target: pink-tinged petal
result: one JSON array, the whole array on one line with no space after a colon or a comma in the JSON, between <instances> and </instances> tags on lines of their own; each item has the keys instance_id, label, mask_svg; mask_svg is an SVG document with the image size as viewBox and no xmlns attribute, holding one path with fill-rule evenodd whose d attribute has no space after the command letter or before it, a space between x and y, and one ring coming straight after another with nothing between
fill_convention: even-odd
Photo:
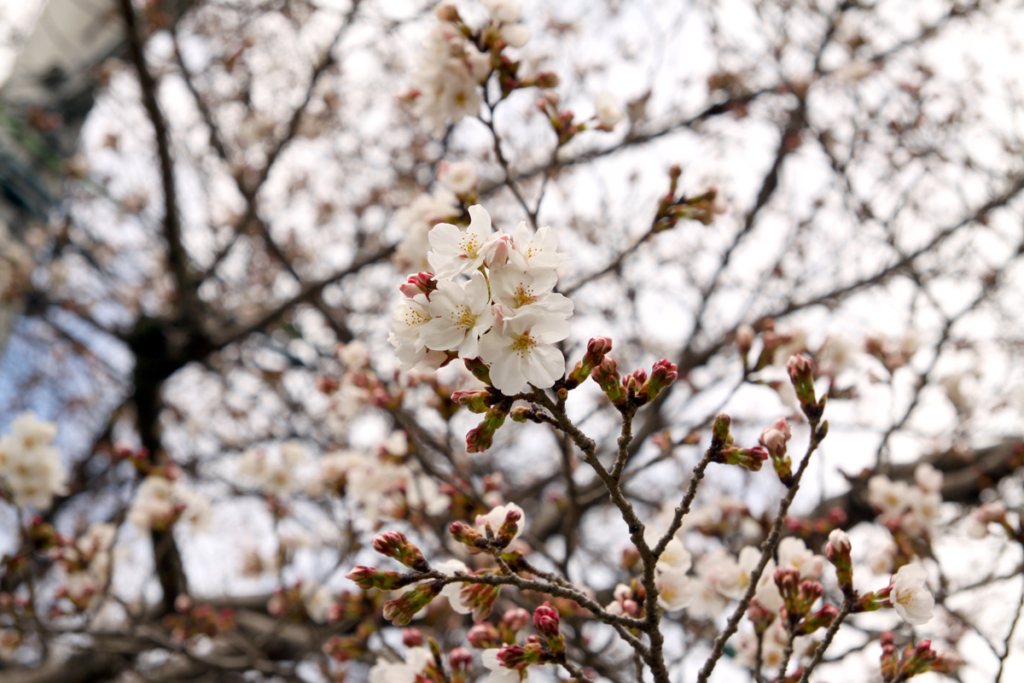
<instances>
[{"instance_id":1,"label":"pink-tinged petal","mask_svg":"<svg viewBox=\"0 0 1024 683\"><path fill-rule=\"evenodd\" d=\"M548 388L564 375L565 369L565 361L563 355L557 348L547 345L540 345L531 350L526 373L528 381L539 388Z\"/></svg>"}]
</instances>

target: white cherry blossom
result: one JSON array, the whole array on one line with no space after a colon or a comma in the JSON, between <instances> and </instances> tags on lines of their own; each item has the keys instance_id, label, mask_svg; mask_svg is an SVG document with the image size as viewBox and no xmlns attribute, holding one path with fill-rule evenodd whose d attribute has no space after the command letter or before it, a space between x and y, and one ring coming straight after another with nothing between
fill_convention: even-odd
<instances>
[{"instance_id":1,"label":"white cherry blossom","mask_svg":"<svg viewBox=\"0 0 1024 683\"><path fill-rule=\"evenodd\" d=\"M655 585L658 590L658 603L661 608L667 611L675 611L686 607L691 604L693 597L690 578L686 575L686 571L671 567L656 568Z\"/></svg>"},{"instance_id":2,"label":"white cherry blossom","mask_svg":"<svg viewBox=\"0 0 1024 683\"><path fill-rule=\"evenodd\" d=\"M568 259L567 254L557 252L558 240L556 233L549 227L541 227L534 234L524 221L519 223L513 233L514 251L510 253L510 259L523 269L540 268L556 268Z\"/></svg>"},{"instance_id":3,"label":"white cherry blossom","mask_svg":"<svg viewBox=\"0 0 1024 683\"><path fill-rule=\"evenodd\" d=\"M893 578L890 600L900 617L909 624L918 625L926 623L932 619L935 600L927 585L927 573L921 565L916 563L902 566Z\"/></svg>"},{"instance_id":4,"label":"white cherry blossom","mask_svg":"<svg viewBox=\"0 0 1024 683\"><path fill-rule=\"evenodd\" d=\"M432 319L423 325L421 335L423 342L429 350L459 350L459 357L472 359L479 355L479 337L490 328L493 320L487 281L482 273L475 272L467 283L442 280L438 282L437 290L432 294L429 309Z\"/></svg>"},{"instance_id":5,"label":"white cherry blossom","mask_svg":"<svg viewBox=\"0 0 1024 683\"><path fill-rule=\"evenodd\" d=\"M595 106L595 115L603 127L610 129L614 127L618 122L622 120L624 114L621 102L618 97L609 92L601 92L596 95L594 100Z\"/></svg>"},{"instance_id":6,"label":"white cherry blossom","mask_svg":"<svg viewBox=\"0 0 1024 683\"><path fill-rule=\"evenodd\" d=\"M783 568L793 568L800 571L800 578L816 580L820 577L824 568L825 558L814 554L811 550L807 549L805 544L800 538L788 537L779 542L778 549L779 566Z\"/></svg>"},{"instance_id":7,"label":"white cherry blossom","mask_svg":"<svg viewBox=\"0 0 1024 683\"><path fill-rule=\"evenodd\" d=\"M572 301L566 297L553 291L557 281L557 276L554 270L548 268L526 269L513 263L491 269L491 287L495 301L508 307L514 313L525 309L529 306L565 317L571 316L574 307Z\"/></svg>"},{"instance_id":8,"label":"white cherry blossom","mask_svg":"<svg viewBox=\"0 0 1024 683\"><path fill-rule=\"evenodd\" d=\"M482 206L474 205L468 209L471 219L469 227L463 231L453 224L442 223L432 227L428 237L432 249L426 256L438 280L450 279L458 275L471 273L483 264L486 253L486 247L493 233L490 216Z\"/></svg>"},{"instance_id":9,"label":"white cherry blossom","mask_svg":"<svg viewBox=\"0 0 1024 683\"><path fill-rule=\"evenodd\" d=\"M566 339L569 333L569 324L557 315L531 311L525 311L513 317L501 320L496 316L495 327L480 340L480 356L491 365L490 377L494 386L507 396L517 394L529 383L539 388L549 388L565 373L565 357L552 343Z\"/></svg>"}]
</instances>

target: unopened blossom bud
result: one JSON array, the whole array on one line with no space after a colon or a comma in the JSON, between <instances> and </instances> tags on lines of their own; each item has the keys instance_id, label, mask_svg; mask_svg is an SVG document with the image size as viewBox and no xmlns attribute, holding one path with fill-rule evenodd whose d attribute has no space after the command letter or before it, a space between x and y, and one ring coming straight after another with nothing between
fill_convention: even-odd
<instances>
[{"instance_id":1,"label":"unopened blossom bud","mask_svg":"<svg viewBox=\"0 0 1024 683\"><path fill-rule=\"evenodd\" d=\"M495 543L498 548L506 548L514 539L519 533L519 522L523 516L521 511L516 509L509 509L502 524L495 535Z\"/></svg>"},{"instance_id":2,"label":"unopened blossom bud","mask_svg":"<svg viewBox=\"0 0 1024 683\"><path fill-rule=\"evenodd\" d=\"M500 636L496 627L489 622L482 622L474 625L469 631L467 635L467 639L475 648L482 649L492 648L497 646L500 640Z\"/></svg>"},{"instance_id":3,"label":"unopened blossom bud","mask_svg":"<svg viewBox=\"0 0 1024 683\"><path fill-rule=\"evenodd\" d=\"M891 680L895 675L898 664L896 649L893 640L893 636L892 632L886 631L880 637L879 642L882 648L882 653L880 658L881 672L884 680Z\"/></svg>"},{"instance_id":4,"label":"unopened blossom bud","mask_svg":"<svg viewBox=\"0 0 1024 683\"><path fill-rule=\"evenodd\" d=\"M527 626L531 620L531 615L526 609L520 608L515 608L506 611L502 617L501 622L501 626L509 631L513 635Z\"/></svg>"},{"instance_id":5,"label":"unopened blossom bud","mask_svg":"<svg viewBox=\"0 0 1024 683\"><path fill-rule=\"evenodd\" d=\"M718 455L719 457L717 461L725 464L741 466L749 471L756 472L760 470L763 464L768 458L768 453L761 447L756 447L749 449L731 447L721 451Z\"/></svg>"},{"instance_id":6,"label":"unopened blossom bud","mask_svg":"<svg viewBox=\"0 0 1024 683\"><path fill-rule=\"evenodd\" d=\"M455 5L443 4L434 9L435 16L441 21L444 22L456 23L461 22L461 18Z\"/></svg>"},{"instance_id":7,"label":"unopened blossom bud","mask_svg":"<svg viewBox=\"0 0 1024 683\"><path fill-rule=\"evenodd\" d=\"M731 418L727 415L723 413L715 417L712 427L712 440L711 449L718 451L731 447L733 443L733 439L730 432Z\"/></svg>"},{"instance_id":8,"label":"unopened blossom bud","mask_svg":"<svg viewBox=\"0 0 1024 683\"><path fill-rule=\"evenodd\" d=\"M414 588L404 593L396 599L385 603L383 609L384 618L392 621L394 626L407 626L415 614L425 607L439 594L442 587L442 582L435 581L418 585Z\"/></svg>"},{"instance_id":9,"label":"unopened blossom bud","mask_svg":"<svg viewBox=\"0 0 1024 683\"><path fill-rule=\"evenodd\" d=\"M819 403L815 396L814 383L814 362L804 355L793 355L787 363L787 370L803 412L812 423L816 422L820 419L824 409L825 401L824 395Z\"/></svg>"},{"instance_id":10,"label":"unopened blossom bud","mask_svg":"<svg viewBox=\"0 0 1024 683\"><path fill-rule=\"evenodd\" d=\"M468 453L478 453L489 449L493 444L493 438L496 432L504 423L507 413L499 406L491 406L487 411L483 420L477 427L469 431L466 438Z\"/></svg>"},{"instance_id":11,"label":"unopened blossom bud","mask_svg":"<svg viewBox=\"0 0 1024 683\"><path fill-rule=\"evenodd\" d=\"M402 638L403 644L407 647L413 647L422 645L424 641L422 632L416 628L406 628L402 630Z\"/></svg>"},{"instance_id":12,"label":"unopened blossom bud","mask_svg":"<svg viewBox=\"0 0 1024 683\"><path fill-rule=\"evenodd\" d=\"M542 635L548 636L559 635L560 620L558 612L546 600L543 604L534 610L533 619L533 625L535 630Z\"/></svg>"},{"instance_id":13,"label":"unopened blossom bud","mask_svg":"<svg viewBox=\"0 0 1024 683\"><path fill-rule=\"evenodd\" d=\"M455 540L469 548L471 552L475 553L487 547L487 539L475 529L459 520L450 524L449 528L449 532Z\"/></svg>"},{"instance_id":14,"label":"unopened blossom bud","mask_svg":"<svg viewBox=\"0 0 1024 683\"><path fill-rule=\"evenodd\" d=\"M396 531L390 531L373 537L371 544L374 549L381 554L394 559L404 565L420 572L429 571L429 565L418 547L411 543L403 533Z\"/></svg>"},{"instance_id":15,"label":"unopened blossom bud","mask_svg":"<svg viewBox=\"0 0 1024 683\"><path fill-rule=\"evenodd\" d=\"M838 614L838 609L832 605L824 605L821 609L814 613L807 616L803 621L799 623L794 631L794 635L808 635L821 628L828 628L833 622Z\"/></svg>"},{"instance_id":16,"label":"unopened blossom bud","mask_svg":"<svg viewBox=\"0 0 1024 683\"><path fill-rule=\"evenodd\" d=\"M468 672L472 667L473 659L471 653L463 647L456 647L449 652L449 661L453 671L462 672Z\"/></svg>"},{"instance_id":17,"label":"unopened blossom bud","mask_svg":"<svg viewBox=\"0 0 1024 683\"><path fill-rule=\"evenodd\" d=\"M635 567L640 560L640 554L637 548L632 545L630 545L623 549L622 558L622 564L624 568L629 569Z\"/></svg>"},{"instance_id":18,"label":"unopened blossom bud","mask_svg":"<svg viewBox=\"0 0 1024 683\"><path fill-rule=\"evenodd\" d=\"M865 612L876 611L889 605L888 601L892 588L889 586L874 592L867 593L861 596L853 611L858 612Z\"/></svg>"},{"instance_id":19,"label":"unopened blossom bud","mask_svg":"<svg viewBox=\"0 0 1024 683\"><path fill-rule=\"evenodd\" d=\"M534 85L538 87L547 89L557 87L559 83L559 78L557 74L553 72L540 72L533 78ZM557 102L556 100L555 106L557 106Z\"/></svg>"},{"instance_id":20,"label":"unopened blossom bud","mask_svg":"<svg viewBox=\"0 0 1024 683\"><path fill-rule=\"evenodd\" d=\"M413 298L420 294L424 294L429 298L431 292L437 289L437 282L432 273L422 271L410 276L408 280L400 286L400 290L406 297Z\"/></svg>"},{"instance_id":21,"label":"unopened blossom bud","mask_svg":"<svg viewBox=\"0 0 1024 683\"><path fill-rule=\"evenodd\" d=\"M631 392L634 397L638 395L642 386L647 380L647 375L645 370L641 368L637 370L632 374L628 374L622 378L622 385L626 388L627 392Z\"/></svg>"},{"instance_id":22,"label":"unopened blossom bud","mask_svg":"<svg viewBox=\"0 0 1024 683\"><path fill-rule=\"evenodd\" d=\"M754 329L748 325L742 325L737 329L736 336L736 344L741 356L745 356L751 349L755 335Z\"/></svg>"},{"instance_id":23,"label":"unopened blossom bud","mask_svg":"<svg viewBox=\"0 0 1024 683\"><path fill-rule=\"evenodd\" d=\"M623 405L626 400L626 391L622 385L621 378L617 370L616 364L615 360L606 356L601 361L600 365L594 368L591 374L592 378L597 382L610 401L616 405Z\"/></svg>"},{"instance_id":24,"label":"unopened blossom bud","mask_svg":"<svg viewBox=\"0 0 1024 683\"><path fill-rule=\"evenodd\" d=\"M465 366L477 379L486 384L490 385L491 381L489 375L489 366L479 358L472 359L464 359Z\"/></svg>"},{"instance_id":25,"label":"unopened blossom bud","mask_svg":"<svg viewBox=\"0 0 1024 683\"><path fill-rule=\"evenodd\" d=\"M600 365L605 356L612 348L612 340L606 337L595 337L589 341L585 355L568 376L567 385L573 388L584 382L594 369Z\"/></svg>"},{"instance_id":26,"label":"unopened blossom bud","mask_svg":"<svg viewBox=\"0 0 1024 683\"><path fill-rule=\"evenodd\" d=\"M835 529L830 533L828 542L825 549L826 558L836 567L838 582L844 593L850 595L853 589L853 569L851 555L851 543L848 535L840 529Z\"/></svg>"},{"instance_id":27,"label":"unopened blossom bud","mask_svg":"<svg viewBox=\"0 0 1024 683\"><path fill-rule=\"evenodd\" d=\"M754 626L755 632L759 635L765 632L765 631L774 619L775 615L770 611L761 606L756 599L751 601L747 611L747 616Z\"/></svg>"},{"instance_id":28,"label":"unopened blossom bud","mask_svg":"<svg viewBox=\"0 0 1024 683\"><path fill-rule=\"evenodd\" d=\"M528 421L540 423L540 420L537 415L536 411L526 406L514 406L510 412L509 415L513 422L524 423Z\"/></svg>"},{"instance_id":29,"label":"unopened blossom bud","mask_svg":"<svg viewBox=\"0 0 1024 683\"><path fill-rule=\"evenodd\" d=\"M479 622L489 616L500 593L501 585L474 584L466 583L462 587L458 597L463 606L471 609L474 621Z\"/></svg>"},{"instance_id":30,"label":"unopened blossom bud","mask_svg":"<svg viewBox=\"0 0 1024 683\"><path fill-rule=\"evenodd\" d=\"M478 414L486 413L490 407L487 402L490 393L485 390L474 391L470 390L455 391L451 396L451 400L459 405L466 407L470 412Z\"/></svg>"},{"instance_id":31,"label":"unopened blossom bud","mask_svg":"<svg viewBox=\"0 0 1024 683\"><path fill-rule=\"evenodd\" d=\"M355 566L345 577L353 581L362 589L367 590L374 588L382 590L393 590L403 585L404 575L395 572L383 571L375 568L363 566Z\"/></svg>"},{"instance_id":32,"label":"unopened blossom bud","mask_svg":"<svg viewBox=\"0 0 1024 683\"><path fill-rule=\"evenodd\" d=\"M678 370L677 366L666 359L663 359L656 362L653 367L651 376L643 385L638 395L646 402L653 401L658 395L663 390L675 382L678 377Z\"/></svg>"}]
</instances>

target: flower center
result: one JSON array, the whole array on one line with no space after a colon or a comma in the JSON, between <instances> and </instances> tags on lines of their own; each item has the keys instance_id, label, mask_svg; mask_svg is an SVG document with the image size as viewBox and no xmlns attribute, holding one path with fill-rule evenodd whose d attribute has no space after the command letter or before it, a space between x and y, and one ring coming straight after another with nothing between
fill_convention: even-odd
<instances>
[{"instance_id":1,"label":"flower center","mask_svg":"<svg viewBox=\"0 0 1024 683\"><path fill-rule=\"evenodd\" d=\"M532 288L521 283L515 290L513 298L516 308L535 303L539 298L535 293L534 295Z\"/></svg>"},{"instance_id":2,"label":"flower center","mask_svg":"<svg viewBox=\"0 0 1024 683\"><path fill-rule=\"evenodd\" d=\"M521 357L525 357L530 353L532 349L538 345L538 342L527 333L520 336L515 337L511 347L513 352L517 354Z\"/></svg>"},{"instance_id":3,"label":"flower center","mask_svg":"<svg viewBox=\"0 0 1024 683\"><path fill-rule=\"evenodd\" d=\"M459 329L466 330L472 329L475 324L477 316L470 311L469 307L463 304L453 310L451 316L455 327Z\"/></svg>"},{"instance_id":4,"label":"flower center","mask_svg":"<svg viewBox=\"0 0 1024 683\"><path fill-rule=\"evenodd\" d=\"M476 236L472 234L467 234L460 242L460 247L466 253L460 257L474 259L478 256L479 242Z\"/></svg>"}]
</instances>

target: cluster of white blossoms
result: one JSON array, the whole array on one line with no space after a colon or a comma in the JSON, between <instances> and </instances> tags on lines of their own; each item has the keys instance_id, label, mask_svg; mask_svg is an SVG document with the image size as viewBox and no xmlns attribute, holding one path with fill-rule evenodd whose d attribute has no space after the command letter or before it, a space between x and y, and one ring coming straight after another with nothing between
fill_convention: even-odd
<instances>
[{"instance_id":1,"label":"cluster of white blossoms","mask_svg":"<svg viewBox=\"0 0 1024 683\"><path fill-rule=\"evenodd\" d=\"M482 101L478 88L492 72L492 57L486 49L482 50L467 36L457 11L452 5L442 4L434 11L440 22L434 25L425 40L415 81L416 85L410 95L414 103L414 113L428 123L438 135L443 134L446 121L458 122L465 116L477 115ZM529 31L519 22L520 8L517 0L482 0L489 13L489 24L480 32L491 45L500 48L504 46L521 47L529 38Z\"/></svg>"},{"instance_id":2,"label":"cluster of white blossoms","mask_svg":"<svg viewBox=\"0 0 1024 683\"><path fill-rule=\"evenodd\" d=\"M401 440L390 438L385 442L381 456L353 451L337 451L321 458L319 476L311 482L307 490L311 497L321 497L327 490L343 494L346 501L355 505L360 511L360 518L373 527L382 517L394 519L404 518L408 510L419 510L430 516L436 516L448 509L450 497L442 493L435 479L415 470L409 465L394 461L408 451L403 434L401 434Z\"/></svg>"},{"instance_id":3,"label":"cluster of white blossoms","mask_svg":"<svg viewBox=\"0 0 1024 683\"><path fill-rule=\"evenodd\" d=\"M903 620L910 624L917 625L926 623L932 619L935 602L933 595L927 586L927 574L922 565L915 563L902 566L893 578L891 584L890 600L892 605Z\"/></svg>"},{"instance_id":4,"label":"cluster of white blossoms","mask_svg":"<svg viewBox=\"0 0 1024 683\"><path fill-rule=\"evenodd\" d=\"M898 525L899 529L915 538L931 533L932 526L939 516L942 501L941 490L943 483L943 474L927 463L922 463L915 469L914 486L902 481L893 481L883 475L875 475L868 481L868 498L871 505L883 515L883 521L890 526Z\"/></svg>"},{"instance_id":5,"label":"cluster of white blossoms","mask_svg":"<svg viewBox=\"0 0 1024 683\"><path fill-rule=\"evenodd\" d=\"M181 518L196 527L202 527L209 518L211 505L207 499L193 492L177 481L173 481L161 475L154 474L147 477L139 487L128 513L128 520L141 530L158 529L165 529Z\"/></svg>"},{"instance_id":6,"label":"cluster of white blossoms","mask_svg":"<svg viewBox=\"0 0 1024 683\"><path fill-rule=\"evenodd\" d=\"M767 670L777 670L783 663L789 640L783 620L777 618L766 630L761 640L761 665ZM753 669L757 663L758 638L754 632L748 631L741 634L738 639L737 662L746 667ZM799 636L793 639L792 659L796 661L811 654L816 642L813 636Z\"/></svg>"},{"instance_id":7,"label":"cluster of white blossoms","mask_svg":"<svg viewBox=\"0 0 1024 683\"><path fill-rule=\"evenodd\" d=\"M761 552L756 546L745 546L736 557L722 548L698 558L695 577L688 574L693 562L690 554L677 537L669 541L656 566L656 586L659 592L659 605L668 612L688 608L688 614L694 619L714 619L727 607L729 600L741 600L749 588L753 571L760 560ZM819 580L824 570L825 558L808 549L800 538L788 537L780 542L777 550L780 568L799 570L801 580ZM776 561L769 560L759 580L754 597L763 608L777 615L785 603L775 579ZM618 599L606 608L617 614L622 613L622 601Z\"/></svg>"},{"instance_id":8,"label":"cluster of white blossoms","mask_svg":"<svg viewBox=\"0 0 1024 683\"><path fill-rule=\"evenodd\" d=\"M432 660L433 656L427 648L420 646L415 646L407 649L404 656L404 661L390 662L380 659L370 670L368 676L369 683L414 683Z\"/></svg>"},{"instance_id":9,"label":"cluster of white blossoms","mask_svg":"<svg viewBox=\"0 0 1024 683\"><path fill-rule=\"evenodd\" d=\"M306 452L302 444L296 441L286 441L275 452L263 448L246 451L239 460L238 473L242 478L254 482L261 490L279 497L286 498L294 494L302 486L298 475L300 470L307 462Z\"/></svg>"},{"instance_id":10,"label":"cluster of white blossoms","mask_svg":"<svg viewBox=\"0 0 1024 683\"><path fill-rule=\"evenodd\" d=\"M393 223L404 236L396 249L396 259L400 267L416 271L429 270L430 266L426 256L429 250L428 234L431 228L438 223L449 222L458 218L462 212L459 199L475 196L478 185L478 174L474 163L468 160L449 164L439 164L437 174L438 183L431 193L425 193L417 197L408 205L395 212Z\"/></svg>"},{"instance_id":11,"label":"cluster of white blossoms","mask_svg":"<svg viewBox=\"0 0 1024 683\"><path fill-rule=\"evenodd\" d=\"M553 344L568 337L573 305L569 299L553 291L557 281L555 270L568 256L557 252L557 236L548 226L533 233L522 221L511 235L493 231L490 217L485 209L477 204L468 209L472 221L465 231L452 224L437 224L428 235L431 248L427 258L434 272L415 275L401 288L404 295L393 315L390 340L404 369L435 369L449 358L448 351L464 359L481 358L490 365L491 384L508 396L521 392L529 382L540 389L550 387L565 374L565 359Z\"/></svg>"},{"instance_id":12,"label":"cluster of white blossoms","mask_svg":"<svg viewBox=\"0 0 1024 683\"><path fill-rule=\"evenodd\" d=\"M51 446L56 435L56 424L39 420L33 412L29 411L21 414L12 421L9 433L0 440L0 479L13 495L13 502L18 507L31 506L41 511L50 507L54 496L66 493L67 472L61 462L59 450Z\"/></svg>"},{"instance_id":13,"label":"cluster of white blossoms","mask_svg":"<svg viewBox=\"0 0 1024 683\"><path fill-rule=\"evenodd\" d=\"M64 596L80 607L92 606L101 595L110 577L111 565L111 549L118 529L113 524L103 523L93 523L88 529L73 545L62 549L60 558L66 567L58 594Z\"/></svg>"}]
</instances>

